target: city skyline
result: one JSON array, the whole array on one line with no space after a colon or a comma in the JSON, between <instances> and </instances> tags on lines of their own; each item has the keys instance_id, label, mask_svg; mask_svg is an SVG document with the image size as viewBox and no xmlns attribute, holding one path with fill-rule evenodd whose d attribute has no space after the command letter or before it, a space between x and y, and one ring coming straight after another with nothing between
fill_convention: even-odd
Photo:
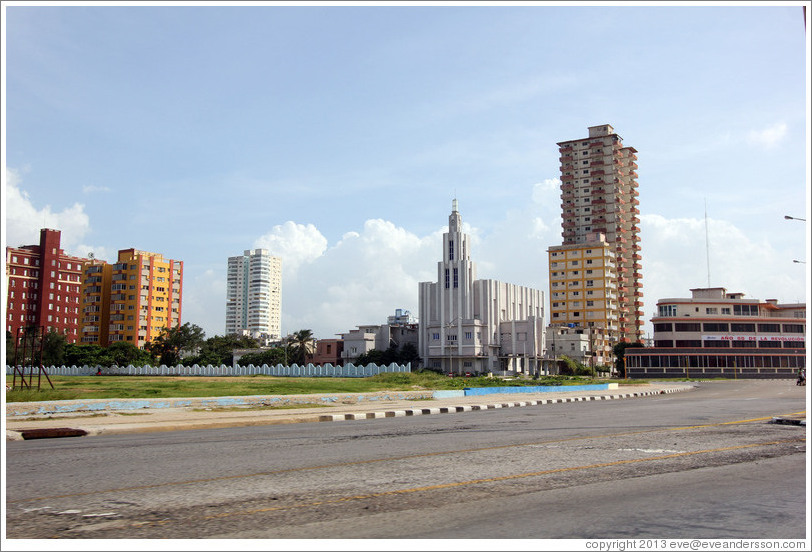
<instances>
[{"instance_id":1,"label":"city skyline","mask_svg":"<svg viewBox=\"0 0 812 552\"><path fill-rule=\"evenodd\" d=\"M806 88L809 46L800 3L780 6L551 6L278 6L270 3L236 7L103 7L4 2L3 197L4 246L37 244L40 228L58 228L66 254L114 261L118 249L157 251L184 262L183 321L201 326L209 337L225 333L226 261L236 251L262 248L283 259L282 334L305 328L326 339L364 324L382 324L397 308L418 312L418 282L433 280L449 205L457 198L480 276L545 290L545 322L549 320L547 248L561 244L559 141L581 137L588 126L610 124L638 153L645 334L657 301L709 285L785 303L807 301L808 223L783 217L809 218L809 92Z\"/></svg>"}]
</instances>

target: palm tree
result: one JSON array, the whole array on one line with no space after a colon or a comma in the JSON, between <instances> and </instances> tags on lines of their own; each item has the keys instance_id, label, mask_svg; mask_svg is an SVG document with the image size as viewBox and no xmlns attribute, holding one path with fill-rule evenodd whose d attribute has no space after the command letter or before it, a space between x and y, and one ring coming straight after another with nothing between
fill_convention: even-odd
<instances>
[{"instance_id":1,"label":"palm tree","mask_svg":"<svg viewBox=\"0 0 812 552\"><path fill-rule=\"evenodd\" d=\"M295 364L304 365L307 363L308 358L312 358L315 351L315 341L311 330L307 329L303 329L296 332L290 336L288 340L293 344L293 349L291 359Z\"/></svg>"}]
</instances>

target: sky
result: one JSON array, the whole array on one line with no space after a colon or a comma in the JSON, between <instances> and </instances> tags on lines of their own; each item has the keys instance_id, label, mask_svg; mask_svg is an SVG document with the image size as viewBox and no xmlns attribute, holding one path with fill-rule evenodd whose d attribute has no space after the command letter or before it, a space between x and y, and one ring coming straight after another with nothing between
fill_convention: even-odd
<instances>
[{"instance_id":1,"label":"sky","mask_svg":"<svg viewBox=\"0 0 812 552\"><path fill-rule=\"evenodd\" d=\"M689 297L691 288L712 286L784 303L806 302L809 285L809 230L808 221L810 200L809 39L800 2L740 3L471 3L241 4L152 3L148 5L3 2L3 242L12 246L38 243L40 227L60 229L65 252L115 262L119 249L137 248L184 261L182 321L199 325L209 337L224 334L227 258L260 247L282 258L282 333L311 329L322 340L367 324L381 324L399 308L418 316L418 282L435 280L453 199L457 198L479 277L542 289L549 308L547 248L561 244L559 142L587 137L589 126L609 124L637 153L646 334L659 299Z\"/></svg>"}]
</instances>

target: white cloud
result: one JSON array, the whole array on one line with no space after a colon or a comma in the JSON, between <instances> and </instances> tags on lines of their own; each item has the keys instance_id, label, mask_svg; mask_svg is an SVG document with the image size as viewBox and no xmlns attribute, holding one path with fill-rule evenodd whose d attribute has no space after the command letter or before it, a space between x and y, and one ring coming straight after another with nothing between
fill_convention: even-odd
<instances>
[{"instance_id":1,"label":"white cloud","mask_svg":"<svg viewBox=\"0 0 812 552\"><path fill-rule=\"evenodd\" d=\"M669 219L660 215L641 215L642 258L645 311L647 325L654 314L658 300L669 298L689 298L691 288L707 287L710 279L710 287L724 287L730 292L740 292L753 299L775 299L787 303L806 300L804 271L791 263L791 258L787 252L777 250L765 239L753 239L739 228L726 221L708 219L707 242L704 220L688 218Z\"/></svg>"},{"instance_id":2,"label":"white cloud","mask_svg":"<svg viewBox=\"0 0 812 552\"><path fill-rule=\"evenodd\" d=\"M6 168L4 194L6 228L5 243L11 246L25 245L39 243L40 229L49 228L61 230L61 246L67 253L78 255L77 249L80 245L81 241L90 230L90 222L82 204L76 203L55 213L49 204L39 209L34 205L29 195L22 187L20 172L12 168Z\"/></svg>"},{"instance_id":3,"label":"white cloud","mask_svg":"<svg viewBox=\"0 0 812 552\"><path fill-rule=\"evenodd\" d=\"M338 332L345 332L361 324L380 324L399 307L417 313L418 282L436 279L436 263L441 251L440 231L422 238L388 221L373 219L365 222L363 230L347 232L338 243L308 265L302 265L295 279L283 282L283 331L287 333L305 328L310 329L319 337L331 337Z\"/></svg>"},{"instance_id":4,"label":"white cloud","mask_svg":"<svg viewBox=\"0 0 812 552\"><path fill-rule=\"evenodd\" d=\"M282 257L283 275L294 276L302 264L311 262L323 254L327 246L327 240L313 224L306 225L298 224L288 220L284 224L274 226L270 232L258 238L255 242L255 248L267 249L271 255Z\"/></svg>"},{"instance_id":5,"label":"white cloud","mask_svg":"<svg viewBox=\"0 0 812 552\"><path fill-rule=\"evenodd\" d=\"M747 136L747 142L752 145L759 146L769 149L776 147L785 137L788 129L786 123L777 123L769 127L761 130L751 130Z\"/></svg>"}]
</instances>

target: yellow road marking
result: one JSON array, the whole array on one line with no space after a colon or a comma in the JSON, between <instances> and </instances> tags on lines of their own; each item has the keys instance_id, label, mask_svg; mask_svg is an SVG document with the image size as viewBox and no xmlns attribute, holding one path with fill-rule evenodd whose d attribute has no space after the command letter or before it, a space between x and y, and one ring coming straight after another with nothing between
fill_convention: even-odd
<instances>
[{"instance_id":1,"label":"yellow road marking","mask_svg":"<svg viewBox=\"0 0 812 552\"><path fill-rule=\"evenodd\" d=\"M163 487L185 485L259 477L288 473L319 470L394 461L458 454L531 446L535 446L583 440L614 438L651 433L661 431L678 431L727 425L748 423L758 421L771 420L774 416L701 425L670 428L663 428L590 436L564 438L537 442L503 445L408 455L386 458L380 458L306 467L298 467L247 474L241 474L135 486L101 490L26 498L5 501L9 504L15 503L93 495L114 492L132 491ZM794 415L805 414L805 411L785 415Z\"/></svg>"}]
</instances>

